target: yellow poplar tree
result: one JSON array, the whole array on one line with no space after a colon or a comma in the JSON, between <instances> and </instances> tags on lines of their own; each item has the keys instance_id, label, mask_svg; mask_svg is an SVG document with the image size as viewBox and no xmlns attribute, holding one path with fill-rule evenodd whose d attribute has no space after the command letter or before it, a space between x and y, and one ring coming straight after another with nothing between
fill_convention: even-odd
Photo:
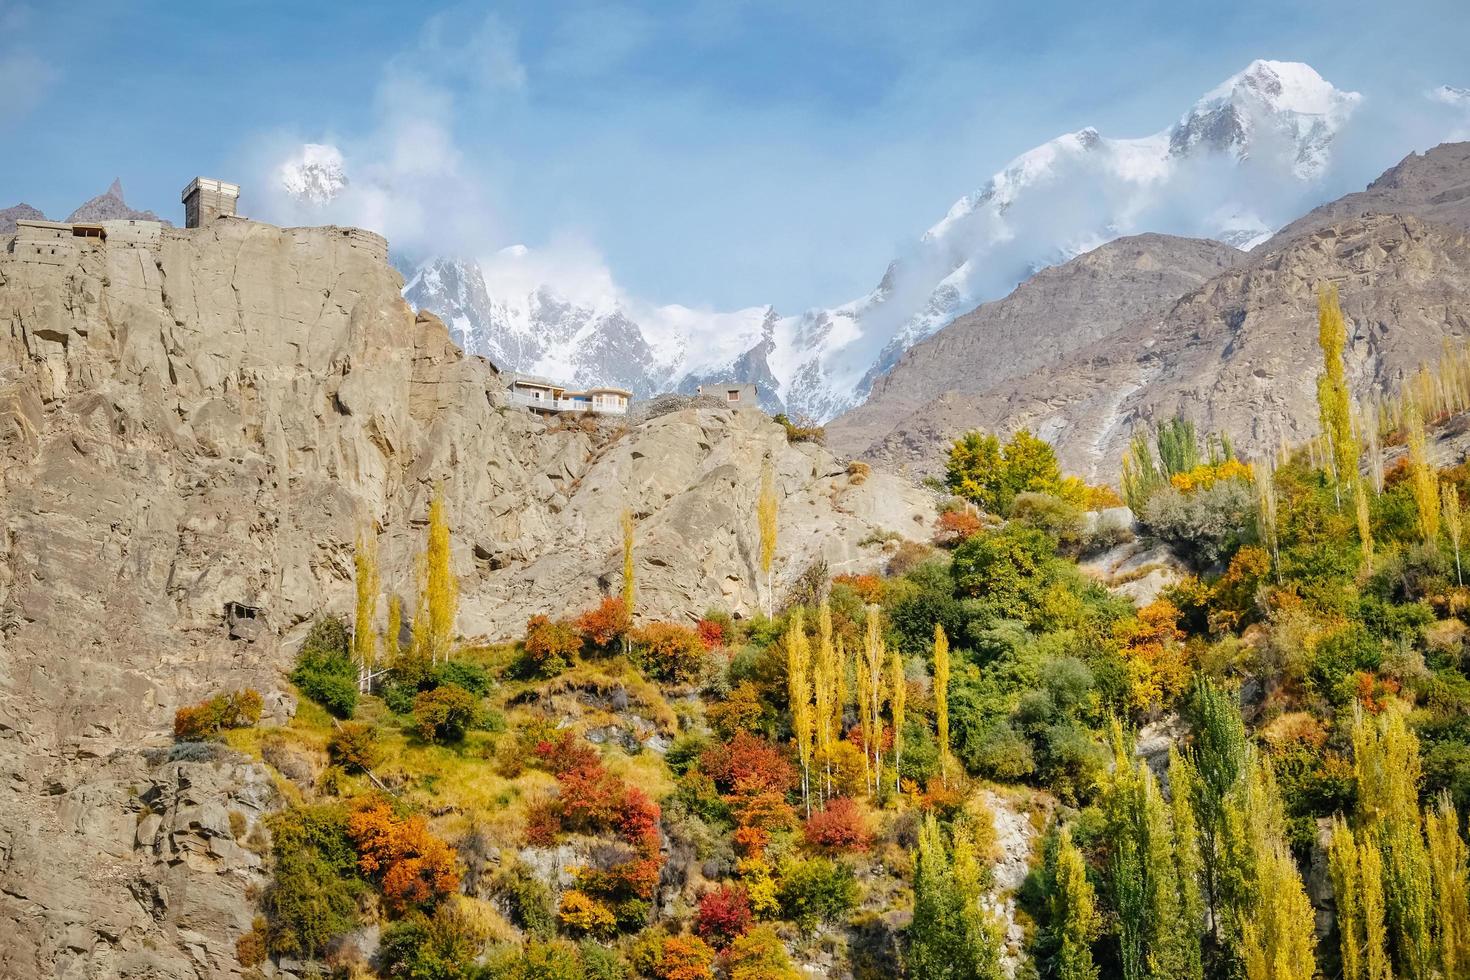
<instances>
[{"instance_id":1,"label":"yellow poplar tree","mask_svg":"<svg viewBox=\"0 0 1470 980\"><path fill-rule=\"evenodd\" d=\"M1376 842L1368 841L1359 844L1358 853L1361 887L1361 903L1363 927L1363 977L1367 980L1391 980L1391 969L1387 948L1386 901L1383 888L1383 872L1381 852Z\"/></svg>"},{"instance_id":2,"label":"yellow poplar tree","mask_svg":"<svg viewBox=\"0 0 1470 980\"><path fill-rule=\"evenodd\" d=\"M907 686L905 679L902 658L898 651L894 650L890 655L891 686L890 708L894 732L893 739L895 774L894 789L901 799L902 790L900 768L905 717Z\"/></svg>"},{"instance_id":3,"label":"yellow poplar tree","mask_svg":"<svg viewBox=\"0 0 1470 980\"><path fill-rule=\"evenodd\" d=\"M380 585L376 537L370 528L362 528L357 535L354 554L356 601L352 646L359 673L359 690L369 691L376 661L376 642L375 621L377 615Z\"/></svg>"},{"instance_id":4,"label":"yellow poplar tree","mask_svg":"<svg viewBox=\"0 0 1470 980\"><path fill-rule=\"evenodd\" d=\"M875 605L870 605L867 610L867 618L864 648L861 658L864 662L860 666L860 688L864 674L867 679L863 720L863 731L865 752L871 759L874 794L878 793L882 770L881 751L882 706L885 701L884 691L885 645L881 634L880 609Z\"/></svg>"},{"instance_id":5,"label":"yellow poplar tree","mask_svg":"<svg viewBox=\"0 0 1470 980\"><path fill-rule=\"evenodd\" d=\"M389 596L388 607L387 632L385 638L385 652L386 662L391 666L396 665L400 660L402 653L400 646L400 636L402 628L402 600L396 592Z\"/></svg>"},{"instance_id":6,"label":"yellow poplar tree","mask_svg":"<svg viewBox=\"0 0 1470 980\"><path fill-rule=\"evenodd\" d=\"M818 608L818 644L813 673L815 709L815 737L817 754L823 763L825 772L824 799L832 794L832 757L837 724L834 720L834 710L840 714L841 707L836 703L839 666L833 640L830 602L824 597Z\"/></svg>"},{"instance_id":7,"label":"yellow poplar tree","mask_svg":"<svg viewBox=\"0 0 1470 980\"><path fill-rule=\"evenodd\" d=\"M1443 503L1443 525L1451 542L1454 553L1458 585L1463 585L1461 560L1462 524L1462 512L1457 489L1454 484L1446 482L1442 485L1441 496Z\"/></svg>"},{"instance_id":8,"label":"yellow poplar tree","mask_svg":"<svg viewBox=\"0 0 1470 980\"><path fill-rule=\"evenodd\" d=\"M447 662L452 646L457 618L458 596L458 582L451 569L450 535L442 484L437 485L430 503L428 536L425 560L426 574L429 654L431 662L436 662L442 656Z\"/></svg>"},{"instance_id":9,"label":"yellow poplar tree","mask_svg":"<svg viewBox=\"0 0 1470 980\"><path fill-rule=\"evenodd\" d=\"M417 587L417 598L411 628L411 656L418 662L431 660L433 649L433 640L429 610L430 603L427 582L427 563L425 554L420 554L415 561L415 583Z\"/></svg>"},{"instance_id":10,"label":"yellow poplar tree","mask_svg":"<svg viewBox=\"0 0 1470 980\"><path fill-rule=\"evenodd\" d=\"M633 615L636 592L634 557L634 522L631 510L626 509L622 512L621 521L623 560L623 572L622 599L626 616L631 621Z\"/></svg>"},{"instance_id":11,"label":"yellow poplar tree","mask_svg":"<svg viewBox=\"0 0 1470 980\"><path fill-rule=\"evenodd\" d=\"M1412 493L1415 501L1420 534L1425 543L1433 544L1438 535L1440 512L1438 498L1438 487L1433 468L1427 459L1426 440L1423 421L1416 402L1410 399L1406 407L1405 423Z\"/></svg>"},{"instance_id":12,"label":"yellow poplar tree","mask_svg":"<svg viewBox=\"0 0 1470 980\"><path fill-rule=\"evenodd\" d=\"M1057 980L1097 980L1099 972L1093 960L1091 948L1101 930L1101 917L1097 914L1095 890L1087 877L1086 860L1071 838L1070 828L1064 824L1059 832L1056 853L1055 887L1050 901L1053 923L1060 941L1056 963Z\"/></svg>"},{"instance_id":13,"label":"yellow poplar tree","mask_svg":"<svg viewBox=\"0 0 1470 980\"><path fill-rule=\"evenodd\" d=\"M1374 543L1371 527L1370 513L1368 496L1363 481L1359 480L1355 485L1354 496L1356 519L1360 540L1364 565L1371 571L1373 561Z\"/></svg>"},{"instance_id":14,"label":"yellow poplar tree","mask_svg":"<svg viewBox=\"0 0 1470 980\"><path fill-rule=\"evenodd\" d=\"M1329 870L1332 883L1338 932L1342 975L1343 980L1365 980L1364 964L1365 928L1359 848L1352 831L1342 819L1334 819L1328 852Z\"/></svg>"},{"instance_id":15,"label":"yellow poplar tree","mask_svg":"<svg viewBox=\"0 0 1470 980\"><path fill-rule=\"evenodd\" d=\"M1470 870L1467 866L1466 846L1459 833L1459 819L1447 793L1442 793L1436 806L1425 818L1438 927L1438 943L1441 960L1441 975L1446 978L1458 978L1470 973L1470 890Z\"/></svg>"},{"instance_id":16,"label":"yellow poplar tree","mask_svg":"<svg viewBox=\"0 0 1470 980\"><path fill-rule=\"evenodd\" d=\"M951 759L949 733L948 700L950 669L949 644L942 624L935 622L933 659L934 667L934 694L941 780L947 786Z\"/></svg>"},{"instance_id":17,"label":"yellow poplar tree","mask_svg":"<svg viewBox=\"0 0 1470 980\"><path fill-rule=\"evenodd\" d=\"M1244 841L1255 876L1250 888L1253 899L1248 909L1241 909L1241 951L1247 980L1313 980L1315 973L1315 915L1282 830L1284 820L1281 801L1269 763L1258 759L1248 762L1244 798Z\"/></svg>"},{"instance_id":18,"label":"yellow poplar tree","mask_svg":"<svg viewBox=\"0 0 1470 980\"><path fill-rule=\"evenodd\" d=\"M876 779L872 765L872 731L871 706L873 698L873 680L867 657L860 653L856 658L857 708L857 717L862 736L862 747L864 762L865 787L871 792L874 788Z\"/></svg>"},{"instance_id":19,"label":"yellow poplar tree","mask_svg":"<svg viewBox=\"0 0 1470 980\"><path fill-rule=\"evenodd\" d=\"M1343 356L1347 333L1335 286L1327 285L1319 289L1319 343L1323 357L1323 372L1318 381L1319 411L1323 434L1327 440L1332 469L1339 487L1352 487L1357 481L1359 450L1352 424L1351 400L1346 379Z\"/></svg>"},{"instance_id":20,"label":"yellow poplar tree","mask_svg":"<svg viewBox=\"0 0 1470 980\"><path fill-rule=\"evenodd\" d=\"M768 457L762 467L761 482L758 500L758 519L760 535L760 558L761 568L766 580L766 614L769 619L773 614L773 594L772 571L777 545L778 519L778 508L773 466Z\"/></svg>"},{"instance_id":21,"label":"yellow poplar tree","mask_svg":"<svg viewBox=\"0 0 1470 980\"><path fill-rule=\"evenodd\" d=\"M848 691L847 680L849 660L844 640L839 636L836 641L836 669L833 714L833 744L842 739L845 706L848 702Z\"/></svg>"},{"instance_id":22,"label":"yellow poplar tree","mask_svg":"<svg viewBox=\"0 0 1470 980\"><path fill-rule=\"evenodd\" d=\"M785 639L787 658L787 681L794 739L802 769L802 789L807 815L810 816L810 766L813 743L813 710L810 671L811 667L810 646L805 633L802 610L799 606L792 614Z\"/></svg>"}]
</instances>

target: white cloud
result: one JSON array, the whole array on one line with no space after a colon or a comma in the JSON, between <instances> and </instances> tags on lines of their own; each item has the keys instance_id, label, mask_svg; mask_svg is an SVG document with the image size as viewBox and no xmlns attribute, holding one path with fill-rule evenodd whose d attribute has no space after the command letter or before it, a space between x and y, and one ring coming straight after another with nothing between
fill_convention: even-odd
<instances>
[{"instance_id":1,"label":"white cloud","mask_svg":"<svg viewBox=\"0 0 1470 980\"><path fill-rule=\"evenodd\" d=\"M369 133L346 137L317 133L304 140L284 133L269 139L256 168L265 217L283 223L336 223L365 227L385 235L398 254L413 255L445 251L472 252L494 239L497 221L488 199L483 175L468 166L455 135L458 107L456 91L469 98L517 97L526 85L526 73L517 55L515 36L494 14L471 21L445 14L429 18L414 45L391 58L384 68L375 93L376 124ZM330 194L302 193L303 186L320 189L320 173L304 174L302 168L321 167L325 161L341 173Z\"/></svg>"},{"instance_id":2,"label":"white cloud","mask_svg":"<svg viewBox=\"0 0 1470 980\"><path fill-rule=\"evenodd\" d=\"M1447 85L1442 85L1426 93L1426 97L1435 103L1445 106L1454 117L1451 127L1445 137L1445 141L1456 141L1470 139L1470 88L1464 88Z\"/></svg>"}]
</instances>

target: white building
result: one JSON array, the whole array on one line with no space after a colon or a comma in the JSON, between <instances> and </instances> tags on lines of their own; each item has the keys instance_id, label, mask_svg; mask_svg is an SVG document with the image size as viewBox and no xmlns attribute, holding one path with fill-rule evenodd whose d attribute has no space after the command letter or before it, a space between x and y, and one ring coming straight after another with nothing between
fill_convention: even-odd
<instances>
[{"instance_id":1,"label":"white building","mask_svg":"<svg viewBox=\"0 0 1470 980\"><path fill-rule=\"evenodd\" d=\"M570 412L615 415L626 414L632 393L624 389L607 386L574 389L542 377L514 373L510 378L510 402L537 412L552 413Z\"/></svg>"}]
</instances>

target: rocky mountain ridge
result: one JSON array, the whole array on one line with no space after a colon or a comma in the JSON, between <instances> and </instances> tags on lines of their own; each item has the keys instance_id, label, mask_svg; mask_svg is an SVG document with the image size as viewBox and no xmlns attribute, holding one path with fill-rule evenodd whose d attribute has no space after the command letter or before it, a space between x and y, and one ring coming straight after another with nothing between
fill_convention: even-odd
<instances>
[{"instance_id":1,"label":"rocky mountain ridge","mask_svg":"<svg viewBox=\"0 0 1470 980\"><path fill-rule=\"evenodd\" d=\"M911 347L983 301L1000 297L1031 275L1120 236L1157 230L1212 238L1247 247L1264 239L1294 212L1281 209L1282 199L1309 202L1330 161L1332 143L1359 103L1358 94L1337 89L1304 64L1257 60L1196 101L1174 124L1146 137L1118 140L1088 128L1065 134L1018 156L977 190L965 196L887 267L874 289L850 302L789 315L762 304L724 313L643 302L620 289L607 271L566 273L520 245L483 258L431 256L417 262L406 287L409 301L442 314L465 347L509 366L581 383L616 381L643 395L663 390L691 390L701 379L748 380L769 387L769 405L816 420L829 420L861 403L875 383ZM280 178L284 187L317 187L316 172L303 163Z\"/></svg>"},{"instance_id":2,"label":"rocky mountain ridge","mask_svg":"<svg viewBox=\"0 0 1470 980\"><path fill-rule=\"evenodd\" d=\"M977 394L942 394L914 412L863 452L867 458L916 473L935 471L939 448L969 427L1007 432L1025 426L1054 444L1065 468L1097 480L1113 481L1134 428L1182 413L1206 430L1228 432L1239 452L1249 455L1289 441L1300 442L1316 434L1315 379L1321 366L1316 336L1316 288L1323 283L1337 284L1351 332L1346 350L1349 382L1356 397L1393 391L1421 365L1438 358L1445 342L1463 343L1470 334L1470 241L1464 232L1410 217L1375 215L1309 233L1273 252L1257 255L1182 296L1164 315L1138 318L1106 337L1028 375L1003 382Z\"/></svg>"},{"instance_id":3,"label":"rocky mountain ridge","mask_svg":"<svg viewBox=\"0 0 1470 980\"><path fill-rule=\"evenodd\" d=\"M1246 452L1274 446L1282 436L1305 437L1315 431L1312 381L1316 376L1315 287L1324 282L1338 283L1353 330L1348 349L1356 395L1391 392L1406 375L1438 355L1443 342L1464 342L1470 273L1462 243L1469 227L1470 144L1449 144L1409 157L1358 193L1317 208L1250 253L1180 291L1166 280L1133 284L1115 268L1098 278L1098 269L1125 243L1115 242L1036 277L1004 300L981 307L910 351L865 404L829 426L834 448L917 473L932 472L946 443L968 428L1007 430L1025 424L1056 443L1066 465L1101 480L1115 481L1122 450L1135 427L1182 411L1206 429L1227 431ZM1200 244L1154 236L1153 260L1172 268L1199 250ZM992 352L1025 350L1033 369L1000 378L993 365L1025 359Z\"/></svg>"},{"instance_id":4,"label":"rocky mountain ridge","mask_svg":"<svg viewBox=\"0 0 1470 980\"><path fill-rule=\"evenodd\" d=\"M172 710L215 690L257 687L280 718L289 646L315 614L350 608L353 538L365 526L378 532L385 588L410 594L429 494L442 483L452 525L462 633L496 638L518 634L534 611L562 615L590 604L620 576L619 514L636 515L640 607L646 616L693 617L714 603L740 614L758 603L756 496L766 459L777 477L782 528L776 575L783 583L817 559L855 571L880 561L883 534L928 537L929 497L894 477L850 472L819 446L788 443L784 430L759 412L694 402L653 418L603 426L545 419L505 406L503 384L484 359L463 355L438 318L409 309L380 238L345 228L283 228L226 218L200 230L118 222L97 238L36 244L0 237L0 681L0 741L6 788L0 795L0 976L236 976L233 940L250 927L243 889L261 881L258 856L237 844L226 814L236 809L249 826L275 803L262 772L237 759L180 755L169 748ZM224 612L234 602L258 608L268 628L255 642L231 639Z\"/></svg>"}]
</instances>

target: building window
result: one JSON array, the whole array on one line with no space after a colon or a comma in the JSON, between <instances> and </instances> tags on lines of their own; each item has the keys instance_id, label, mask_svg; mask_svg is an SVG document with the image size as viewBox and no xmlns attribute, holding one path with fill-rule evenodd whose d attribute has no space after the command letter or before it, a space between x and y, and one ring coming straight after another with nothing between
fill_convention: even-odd
<instances>
[{"instance_id":1,"label":"building window","mask_svg":"<svg viewBox=\"0 0 1470 980\"><path fill-rule=\"evenodd\" d=\"M731 402L738 402L740 399L740 394L738 390L731 390L727 392L727 400Z\"/></svg>"}]
</instances>

